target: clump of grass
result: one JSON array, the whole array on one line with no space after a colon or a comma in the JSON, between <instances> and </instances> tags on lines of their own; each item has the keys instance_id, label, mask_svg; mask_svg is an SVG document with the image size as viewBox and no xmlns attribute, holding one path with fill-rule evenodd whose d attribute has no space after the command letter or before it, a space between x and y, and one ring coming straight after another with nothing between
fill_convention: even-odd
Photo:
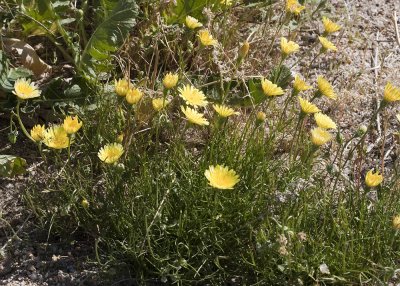
<instances>
[{"instance_id":1,"label":"clump of grass","mask_svg":"<svg viewBox=\"0 0 400 286\"><path fill-rule=\"evenodd\" d=\"M26 200L43 224L58 232L80 230L90 235L95 243L98 263L127 264L132 274L143 282L155 278L162 282L188 284L198 282L220 284L232 281L242 284L288 284L381 282L390 280L398 263L398 215L400 211L398 195L398 174L394 172L365 172L356 167L365 160L364 145L378 113L400 99L400 90L388 82L379 109L372 113L369 126L360 129L349 138L344 138L337 122L327 114L328 106L341 97L334 86L321 75L316 78L315 88L310 77L296 75L294 81L288 64L299 51L316 47L301 47L290 34L281 38L278 50L279 59L268 77L226 76L239 74L251 53L251 41L238 45L238 54L231 58L225 54L224 45L212 29L203 29L205 24L189 16L185 21L187 28L182 32L183 46L197 45L190 51L191 62L181 49L177 70L159 73L155 68L150 76L132 80L125 74L112 83L99 82L96 94L61 124L35 127L29 135L20 118L19 109L30 94L20 95L16 85L15 92L19 99L15 115L28 138L36 143L46 162L43 172L49 177L43 189L32 186L26 191ZM299 20L306 7L294 0L286 3L271 39L271 52L284 24L291 20ZM324 17L324 29L314 59L339 50L330 40L341 26ZM183 67L208 57L211 74L191 74ZM232 94L244 92L245 96L235 98ZM227 64L221 65L221 59L230 59Z\"/></svg>"}]
</instances>

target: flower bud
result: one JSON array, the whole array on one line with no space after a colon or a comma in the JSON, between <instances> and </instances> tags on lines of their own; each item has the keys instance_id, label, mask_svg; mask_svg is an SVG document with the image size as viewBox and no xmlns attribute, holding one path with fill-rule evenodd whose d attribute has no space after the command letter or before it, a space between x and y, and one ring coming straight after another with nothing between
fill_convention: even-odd
<instances>
[{"instance_id":1,"label":"flower bud","mask_svg":"<svg viewBox=\"0 0 400 286\"><path fill-rule=\"evenodd\" d=\"M356 132L356 136L359 137L363 136L367 131L368 127L367 129L367 126L363 125L361 125Z\"/></svg>"},{"instance_id":2,"label":"flower bud","mask_svg":"<svg viewBox=\"0 0 400 286\"><path fill-rule=\"evenodd\" d=\"M256 122L259 124L263 123L266 119L266 114L264 112L260 111L259 111L256 116Z\"/></svg>"},{"instance_id":3,"label":"flower bud","mask_svg":"<svg viewBox=\"0 0 400 286\"><path fill-rule=\"evenodd\" d=\"M245 41L241 47L240 46L239 53L239 58L243 59L244 58L246 57L249 51L250 45L248 41Z\"/></svg>"},{"instance_id":4,"label":"flower bud","mask_svg":"<svg viewBox=\"0 0 400 286\"><path fill-rule=\"evenodd\" d=\"M86 209L87 208L89 207L89 203L87 199L83 199L81 202L82 207Z\"/></svg>"}]
</instances>

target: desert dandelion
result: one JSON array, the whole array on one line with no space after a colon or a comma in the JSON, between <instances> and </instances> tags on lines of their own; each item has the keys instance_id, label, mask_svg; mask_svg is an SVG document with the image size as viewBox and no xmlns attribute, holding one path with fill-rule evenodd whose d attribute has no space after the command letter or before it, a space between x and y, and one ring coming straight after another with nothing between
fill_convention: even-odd
<instances>
[{"instance_id":1,"label":"desert dandelion","mask_svg":"<svg viewBox=\"0 0 400 286\"><path fill-rule=\"evenodd\" d=\"M296 43L292 41L288 41L286 38L282 37L281 38L280 44L281 48L281 51L282 53L285 57L293 53L297 52L300 48L300 46Z\"/></svg>"},{"instance_id":2,"label":"desert dandelion","mask_svg":"<svg viewBox=\"0 0 400 286\"><path fill-rule=\"evenodd\" d=\"M393 85L392 84L391 82L388 82L385 87L384 92L384 98L383 96L384 101L388 102L392 102L399 101L400 99L400 89Z\"/></svg>"},{"instance_id":3,"label":"desert dandelion","mask_svg":"<svg viewBox=\"0 0 400 286\"><path fill-rule=\"evenodd\" d=\"M280 87L277 85L266 79L262 79L261 82L262 88L264 92L265 95L270 96L278 96L284 94L284 90Z\"/></svg>"},{"instance_id":4,"label":"desert dandelion","mask_svg":"<svg viewBox=\"0 0 400 286\"><path fill-rule=\"evenodd\" d=\"M317 82L318 90L321 94L331 99L336 100L337 98L337 96L331 84L322 76L318 76L317 78Z\"/></svg>"},{"instance_id":5,"label":"desert dandelion","mask_svg":"<svg viewBox=\"0 0 400 286\"><path fill-rule=\"evenodd\" d=\"M338 50L336 46L326 38L321 36L320 35L319 40L322 46L322 52L325 52L330 50L336 52Z\"/></svg>"},{"instance_id":6,"label":"desert dandelion","mask_svg":"<svg viewBox=\"0 0 400 286\"><path fill-rule=\"evenodd\" d=\"M191 29L195 29L203 26L203 24L201 23L195 18L191 16L187 16L185 19L185 23L188 28Z\"/></svg>"},{"instance_id":7,"label":"desert dandelion","mask_svg":"<svg viewBox=\"0 0 400 286\"><path fill-rule=\"evenodd\" d=\"M334 33L340 30L341 28L341 26L336 23L332 21L328 18L324 16L323 18L322 16L322 20L325 31L325 34L329 34Z\"/></svg>"},{"instance_id":8,"label":"desert dandelion","mask_svg":"<svg viewBox=\"0 0 400 286\"><path fill-rule=\"evenodd\" d=\"M204 119L204 114L200 113L194 109L193 109L189 107L184 108L186 107L181 106L181 110L185 115L188 121L194 124L202 126L205 125L209 125L209 123L205 117Z\"/></svg>"},{"instance_id":9,"label":"desert dandelion","mask_svg":"<svg viewBox=\"0 0 400 286\"><path fill-rule=\"evenodd\" d=\"M131 90L130 88L126 94L126 100L129 104L133 105L138 103L143 96L143 94L140 90L136 88L132 88Z\"/></svg>"},{"instance_id":10,"label":"desert dandelion","mask_svg":"<svg viewBox=\"0 0 400 286\"><path fill-rule=\"evenodd\" d=\"M120 80L115 80L115 84L114 85L116 94L123 97L126 96L127 93L130 87L130 84L128 80L124 79L118 79Z\"/></svg>"},{"instance_id":11,"label":"desert dandelion","mask_svg":"<svg viewBox=\"0 0 400 286\"><path fill-rule=\"evenodd\" d=\"M324 114L319 112L314 114L314 118L318 126L319 127L325 129L337 129L337 126L335 122L328 116Z\"/></svg>"},{"instance_id":12,"label":"desert dandelion","mask_svg":"<svg viewBox=\"0 0 400 286\"><path fill-rule=\"evenodd\" d=\"M225 117L228 117L234 115L238 115L239 113L240 112L235 112L234 109L233 109L229 107L228 106L215 104L214 106L213 104L213 109L217 112L219 116L227 118Z\"/></svg>"},{"instance_id":13,"label":"desert dandelion","mask_svg":"<svg viewBox=\"0 0 400 286\"><path fill-rule=\"evenodd\" d=\"M45 145L51 148L56 149L61 149L68 148L71 142L69 137L67 133L62 125L55 125L46 129L44 133L44 137L43 141Z\"/></svg>"},{"instance_id":14,"label":"desert dandelion","mask_svg":"<svg viewBox=\"0 0 400 286\"><path fill-rule=\"evenodd\" d=\"M327 143L332 140L333 137L332 136L328 131L322 128L318 127L311 130L311 140L313 144L317 146L321 146Z\"/></svg>"},{"instance_id":15,"label":"desert dandelion","mask_svg":"<svg viewBox=\"0 0 400 286\"><path fill-rule=\"evenodd\" d=\"M34 83L31 83L30 79L26 79L22 78L15 81L13 94L14 93L19 99L25 100L38 97L40 96L41 92Z\"/></svg>"},{"instance_id":16,"label":"desert dandelion","mask_svg":"<svg viewBox=\"0 0 400 286\"><path fill-rule=\"evenodd\" d=\"M314 104L303 98L299 96L298 98L302 113L306 114L310 114L320 112L320 109Z\"/></svg>"},{"instance_id":17,"label":"desert dandelion","mask_svg":"<svg viewBox=\"0 0 400 286\"><path fill-rule=\"evenodd\" d=\"M171 89L175 87L177 85L179 77L178 74L172 73L170 72L166 74L163 79L163 84L166 89Z\"/></svg>"},{"instance_id":18,"label":"desert dandelion","mask_svg":"<svg viewBox=\"0 0 400 286\"><path fill-rule=\"evenodd\" d=\"M117 162L124 152L124 150L123 146L119 143L112 143L106 145L99 150L98 155L99 159L104 162L108 164L112 164Z\"/></svg>"},{"instance_id":19,"label":"desert dandelion","mask_svg":"<svg viewBox=\"0 0 400 286\"><path fill-rule=\"evenodd\" d=\"M69 134L73 134L77 132L82 126L83 123L79 120L78 116L68 116L64 119L63 126L64 130Z\"/></svg>"},{"instance_id":20,"label":"desert dandelion","mask_svg":"<svg viewBox=\"0 0 400 286\"><path fill-rule=\"evenodd\" d=\"M167 99L161 98L156 98L152 100L152 105L155 111L159 111L163 109L168 105L169 101Z\"/></svg>"},{"instance_id":21,"label":"desert dandelion","mask_svg":"<svg viewBox=\"0 0 400 286\"><path fill-rule=\"evenodd\" d=\"M34 141L39 142L43 140L44 139L45 131L45 126L43 125L39 125L37 124L31 129L30 134Z\"/></svg>"},{"instance_id":22,"label":"desert dandelion","mask_svg":"<svg viewBox=\"0 0 400 286\"><path fill-rule=\"evenodd\" d=\"M215 188L220 189L233 189L235 185L239 182L239 177L234 170L232 170L227 167L219 165L215 165L217 166L209 166L209 169L204 172L205 176L207 179L209 183L209 185Z\"/></svg>"},{"instance_id":23,"label":"desert dandelion","mask_svg":"<svg viewBox=\"0 0 400 286\"><path fill-rule=\"evenodd\" d=\"M218 41L215 39L213 37L208 30L204 29L198 32L198 36L202 45L207 46L213 46L217 45Z\"/></svg>"},{"instance_id":24,"label":"desert dandelion","mask_svg":"<svg viewBox=\"0 0 400 286\"><path fill-rule=\"evenodd\" d=\"M365 178L365 182L367 186L371 188L374 187L375 187L381 184L383 180L383 177L380 173L379 175L379 171L378 171L374 173L373 174L373 170L369 170L371 171L368 171Z\"/></svg>"},{"instance_id":25,"label":"desert dandelion","mask_svg":"<svg viewBox=\"0 0 400 286\"><path fill-rule=\"evenodd\" d=\"M206 99L206 97L203 92L196 88L190 85L187 85L182 88L178 88L179 94L179 95L186 103L187 104L196 107L200 106L205 107L208 103Z\"/></svg>"}]
</instances>

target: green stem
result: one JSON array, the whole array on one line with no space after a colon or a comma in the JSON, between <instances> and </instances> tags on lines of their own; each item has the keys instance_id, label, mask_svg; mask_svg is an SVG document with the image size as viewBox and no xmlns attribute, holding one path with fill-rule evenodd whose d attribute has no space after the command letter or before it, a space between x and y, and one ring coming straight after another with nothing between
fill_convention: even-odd
<instances>
[{"instance_id":1,"label":"green stem","mask_svg":"<svg viewBox=\"0 0 400 286\"><path fill-rule=\"evenodd\" d=\"M30 135L26 129L21 119L20 114L20 105L21 101L19 99L16 107L16 111L17 119L22 130L25 136L31 140L32 141L36 143L36 142Z\"/></svg>"}]
</instances>

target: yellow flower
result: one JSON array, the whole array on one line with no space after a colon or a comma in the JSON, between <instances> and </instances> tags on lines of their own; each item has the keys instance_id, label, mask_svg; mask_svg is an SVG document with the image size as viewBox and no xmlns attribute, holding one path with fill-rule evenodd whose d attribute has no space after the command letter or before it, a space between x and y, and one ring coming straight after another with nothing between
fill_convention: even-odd
<instances>
[{"instance_id":1,"label":"yellow flower","mask_svg":"<svg viewBox=\"0 0 400 286\"><path fill-rule=\"evenodd\" d=\"M260 111L256 114L256 118L258 122L259 121L260 123L265 121L266 119L266 114L264 112Z\"/></svg>"},{"instance_id":2,"label":"yellow flower","mask_svg":"<svg viewBox=\"0 0 400 286\"><path fill-rule=\"evenodd\" d=\"M341 26L336 23L332 21L328 18L324 16L323 15L322 20L325 29L325 33L329 34L330 33L334 33L340 30L341 28Z\"/></svg>"},{"instance_id":3,"label":"yellow flower","mask_svg":"<svg viewBox=\"0 0 400 286\"><path fill-rule=\"evenodd\" d=\"M245 41L241 47L240 48L238 54L239 52L239 57L242 59L246 57L249 51L250 45L248 41Z\"/></svg>"},{"instance_id":4,"label":"yellow flower","mask_svg":"<svg viewBox=\"0 0 400 286\"><path fill-rule=\"evenodd\" d=\"M214 166L209 166L209 169L204 172L205 176L209 182L209 185L215 188L220 189L233 189L233 188L239 181L239 177L234 170L231 170L224 166L218 165Z\"/></svg>"},{"instance_id":5,"label":"yellow flower","mask_svg":"<svg viewBox=\"0 0 400 286\"><path fill-rule=\"evenodd\" d=\"M319 108L314 104L303 98L299 96L300 97L298 97L301 109L303 113L308 114L320 112Z\"/></svg>"},{"instance_id":6,"label":"yellow flower","mask_svg":"<svg viewBox=\"0 0 400 286\"><path fill-rule=\"evenodd\" d=\"M45 130L45 126L43 125L36 125L31 129L30 133L31 137L37 142L39 142L43 140L44 138Z\"/></svg>"},{"instance_id":7,"label":"yellow flower","mask_svg":"<svg viewBox=\"0 0 400 286\"><path fill-rule=\"evenodd\" d=\"M337 99L337 96L333 88L329 82L322 76L318 76L317 79L318 91L319 89L320 93L329 98L335 100Z\"/></svg>"},{"instance_id":8,"label":"yellow flower","mask_svg":"<svg viewBox=\"0 0 400 286\"><path fill-rule=\"evenodd\" d=\"M305 6L300 5L298 1L296 0L287 0L286 3L286 10L288 13L292 13L296 15L298 15L302 12L301 11L305 9Z\"/></svg>"},{"instance_id":9,"label":"yellow flower","mask_svg":"<svg viewBox=\"0 0 400 286\"><path fill-rule=\"evenodd\" d=\"M165 88L170 89L176 86L179 78L178 74L172 73L167 73L164 78L163 80L163 84Z\"/></svg>"},{"instance_id":10,"label":"yellow flower","mask_svg":"<svg viewBox=\"0 0 400 286\"><path fill-rule=\"evenodd\" d=\"M143 96L143 94L139 89L133 88L131 90L130 88L126 94L126 100L129 104L134 105L132 104L137 104Z\"/></svg>"},{"instance_id":11,"label":"yellow flower","mask_svg":"<svg viewBox=\"0 0 400 286\"><path fill-rule=\"evenodd\" d=\"M293 86L296 92L299 92L308 90L312 88L311 86L310 86L303 80L297 75L296 74L294 81Z\"/></svg>"},{"instance_id":12,"label":"yellow flower","mask_svg":"<svg viewBox=\"0 0 400 286\"><path fill-rule=\"evenodd\" d=\"M323 50L327 51L328 50L337 51L337 47L331 42L326 38L321 36L320 35L319 40L320 42L323 47Z\"/></svg>"},{"instance_id":13,"label":"yellow flower","mask_svg":"<svg viewBox=\"0 0 400 286\"><path fill-rule=\"evenodd\" d=\"M384 92L384 99L386 102L390 102L399 101L400 99L400 89L395 86L392 85L391 82L388 82L385 87Z\"/></svg>"},{"instance_id":14,"label":"yellow flower","mask_svg":"<svg viewBox=\"0 0 400 286\"><path fill-rule=\"evenodd\" d=\"M159 111L165 108L169 102L167 99L161 98L157 98L152 100L152 105L154 109L154 110Z\"/></svg>"},{"instance_id":15,"label":"yellow flower","mask_svg":"<svg viewBox=\"0 0 400 286\"><path fill-rule=\"evenodd\" d=\"M373 173L373 170L369 170L371 171L368 171L365 178L365 182L368 187L375 187L382 183L383 179L383 176L379 174L379 171L378 171L375 173Z\"/></svg>"},{"instance_id":16,"label":"yellow flower","mask_svg":"<svg viewBox=\"0 0 400 286\"><path fill-rule=\"evenodd\" d=\"M193 86L187 85L182 88L178 89L180 97L185 100L186 104L196 107L199 106L206 106L208 102L207 101L205 96L203 92Z\"/></svg>"},{"instance_id":17,"label":"yellow flower","mask_svg":"<svg viewBox=\"0 0 400 286\"><path fill-rule=\"evenodd\" d=\"M281 38L281 43L280 41L281 49L282 53L286 56L296 52L299 50L300 46L296 43L292 41L288 41L286 38L282 37Z\"/></svg>"},{"instance_id":18,"label":"yellow flower","mask_svg":"<svg viewBox=\"0 0 400 286\"><path fill-rule=\"evenodd\" d=\"M395 229L399 230L400 228L400 215L397 215L393 217L393 219L392 224Z\"/></svg>"},{"instance_id":19,"label":"yellow flower","mask_svg":"<svg viewBox=\"0 0 400 286\"><path fill-rule=\"evenodd\" d=\"M58 125L54 125L54 126L47 128L44 133L44 139L43 141L45 145L51 148L58 149L68 148L70 141L68 134L63 127L64 126Z\"/></svg>"},{"instance_id":20,"label":"yellow flower","mask_svg":"<svg viewBox=\"0 0 400 286\"><path fill-rule=\"evenodd\" d=\"M15 81L13 93L20 99L24 100L39 97L41 92L38 89L34 83L31 83L30 79L19 79Z\"/></svg>"},{"instance_id":21,"label":"yellow flower","mask_svg":"<svg viewBox=\"0 0 400 286\"><path fill-rule=\"evenodd\" d=\"M124 151L123 146L119 143L112 143L106 145L99 150L98 155L99 159L104 162L108 164L112 164L118 161L119 159L122 155Z\"/></svg>"},{"instance_id":22,"label":"yellow flower","mask_svg":"<svg viewBox=\"0 0 400 286\"><path fill-rule=\"evenodd\" d=\"M335 122L328 116L322 113L315 113L314 116L314 118L318 126L319 127L325 129L337 129L337 126Z\"/></svg>"},{"instance_id":23,"label":"yellow flower","mask_svg":"<svg viewBox=\"0 0 400 286\"><path fill-rule=\"evenodd\" d=\"M187 27L191 29L195 29L199 27L202 27L203 25L203 24L199 22L196 18L189 16L187 16L185 20L185 23Z\"/></svg>"},{"instance_id":24,"label":"yellow flower","mask_svg":"<svg viewBox=\"0 0 400 286\"><path fill-rule=\"evenodd\" d=\"M129 81L125 79L120 79L118 80L119 81L115 80L115 92L120 96L126 96L127 93L129 89L130 85Z\"/></svg>"},{"instance_id":25,"label":"yellow flower","mask_svg":"<svg viewBox=\"0 0 400 286\"><path fill-rule=\"evenodd\" d=\"M181 108L182 111L185 115L189 122L202 126L205 125L209 125L209 122L204 118L204 114L202 114L198 112L194 109L188 107L184 108L182 105Z\"/></svg>"},{"instance_id":26,"label":"yellow flower","mask_svg":"<svg viewBox=\"0 0 400 286\"><path fill-rule=\"evenodd\" d=\"M234 109L228 107L224 105L213 105L214 110L220 115L218 116L224 117L228 117L234 115L238 115L239 113L240 112L235 112Z\"/></svg>"},{"instance_id":27,"label":"yellow flower","mask_svg":"<svg viewBox=\"0 0 400 286\"><path fill-rule=\"evenodd\" d=\"M268 80L264 79L262 79L261 84L265 95L270 96L276 96L284 94L284 90L280 87Z\"/></svg>"},{"instance_id":28,"label":"yellow flower","mask_svg":"<svg viewBox=\"0 0 400 286\"><path fill-rule=\"evenodd\" d=\"M321 146L328 142L332 140L332 135L327 131L326 130L319 127L318 127L311 130L311 140L314 145Z\"/></svg>"},{"instance_id":29,"label":"yellow flower","mask_svg":"<svg viewBox=\"0 0 400 286\"><path fill-rule=\"evenodd\" d=\"M217 40L213 38L213 37L209 32L209 31L205 29L198 31L198 36L200 40L201 43L205 46L215 46L218 42Z\"/></svg>"},{"instance_id":30,"label":"yellow flower","mask_svg":"<svg viewBox=\"0 0 400 286\"><path fill-rule=\"evenodd\" d=\"M74 117L68 116L64 119L63 126L64 130L69 134L72 134L77 132L82 126L82 122L80 121L79 120L78 116L72 116Z\"/></svg>"}]
</instances>

